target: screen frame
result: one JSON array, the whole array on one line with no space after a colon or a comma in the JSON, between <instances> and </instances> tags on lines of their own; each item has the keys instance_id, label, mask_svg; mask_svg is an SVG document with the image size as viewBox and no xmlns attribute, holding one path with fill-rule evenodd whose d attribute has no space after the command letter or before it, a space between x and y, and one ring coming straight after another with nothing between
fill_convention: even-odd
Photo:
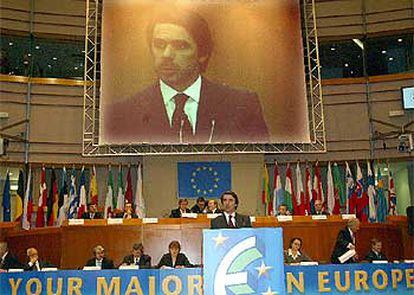
<instances>
[{"instance_id":1,"label":"screen frame","mask_svg":"<svg viewBox=\"0 0 414 295\"><path fill-rule=\"evenodd\" d=\"M400 88L401 94L401 99L402 109L405 111L414 111L414 106L411 108L407 108L405 107L404 94L404 89L411 88L412 88L414 92L414 85L411 86L404 86Z\"/></svg>"}]
</instances>

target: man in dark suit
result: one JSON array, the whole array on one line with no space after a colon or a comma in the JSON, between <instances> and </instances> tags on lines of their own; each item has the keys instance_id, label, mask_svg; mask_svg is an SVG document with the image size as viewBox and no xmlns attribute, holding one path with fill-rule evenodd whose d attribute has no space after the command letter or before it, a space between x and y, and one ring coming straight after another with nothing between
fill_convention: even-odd
<instances>
[{"instance_id":1,"label":"man in dark suit","mask_svg":"<svg viewBox=\"0 0 414 295\"><path fill-rule=\"evenodd\" d=\"M356 240L355 235L360 227L360 221L356 218L352 218L347 221L347 226L339 232L337 238L335 246L331 256L331 262L335 264L340 264L339 258L344 254L350 250L355 250ZM352 263L356 262L358 258L357 254L342 262L343 263Z\"/></svg>"},{"instance_id":2,"label":"man in dark suit","mask_svg":"<svg viewBox=\"0 0 414 295\"><path fill-rule=\"evenodd\" d=\"M122 263L122 265L138 265L140 269L151 268L151 258L149 255L145 255L144 252L144 248L142 243L137 243L133 245L132 249L131 254L124 257Z\"/></svg>"},{"instance_id":3,"label":"man in dark suit","mask_svg":"<svg viewBox=\"0 0 414 295\"><path fill-rule=\"evenodd\" d=\"M366 261L371 262L380 260L384 260L386 261L388 260L385 254L381 252L382 250L382 242L379 240L375 238L374 238L372 239L371 240L371 249L368 253L365 258Z\"/></svg>"},{"instance_id":4,"label":"man in dark suit","mask_svg":"<svg viewBox=\"0 0 414 295\"><path fill-rule=\"evenodd\" d=\"M51 267L53 266L49 263L41 260L39 258L37 249L33 248L29 248L26 252L29 260L28 263L25 264L24 269L26 271L40 271L44 268L47 267Z\"/></svg>"},{"instance_id":5,"label":"man in dark suit","mask_svg":"<svg viewBox=\"0 0 414 295\"><path fill-rule=\"evenodd\" d=\"M235 89L223 84L210 81L201 74L206 70L213 48L213 43L207 22L198 14L185 11L169 11L158 14L148 27L147 37L158 80L155 84L126 100L105 106L104 110L103 135L106 141L113 143L147 142L152 143L181 143L186 142L195 143L226 142L267 142L269 138L268 131L257 94L245 90Z\"/></svg>"},{"instance_id":6,"label":"man in dark suit","mask_svg":"<svg viewBox=\"0 0 414 295\"><path fill-rule=\"evenodd\" d=\"M94 203L89 203L88 206L88 212L84 212L81 217L83 219L102 219L103 217L103 216L99 211L98 213L97 205Z\"/></svg>"},{"instance_id":7,"label":"man in dark suit","mask_svg":"<svg viewBox=\"0 0 414 295\"><path fill-rule=\"evenodd\" d=\"M134 218L134 219L139 217L138 216L134 211L132 204L128 202L126 202L124 206L124 211L117 214L116 217L117 218L129 219Z\"/></svg>"},{"instance_id":8,"label":"man in dark suit","mask_svg":"<svg viewBox=\"0 0 414 295\"><path fill-rule=\"evenodd\" d=\"M179 199L178 204L178 208L176 209L171 210L170 216L168 217L173 218L181 218L182 214L185 213L191 213L190 209L188 207L188 200L184 198L185 199Z\"/></svg>"},{"instance_id":9,"label":"man in dark suit","mask_svg":"<svg viewBox=\"0 0 414 295\"><path fill-rule=\"evenodd\" d=\"M23 267L16 256L11 253L8 249L7 243L5 242L0 242L0 270L2 270L6 271L10 269L18 269L23 268Z\"/></svg>"},{"instance_id":10,"label":"man in dark suit","mask_svg":"<svg viewBox=\"0 0 414 295\"><path fill-rule=\"evenodd\" d=\"M202 197L198 197L196 201L196 204L191 208L191 212L194 213L200 214L205 213L204 211L206 208L206 200Z\"/></svg>"},{"instance_id":11,"label":"man in dark suit","mask_svg":"<svg viewBox=\"0 0 414 295\"><path fill-rule=\"evenodd\" d=\"M102 269L114 269L115 267L113 261L105 257L105 252L103 246L99 245L98 244L95 248L94 246L93 253L94 257L90 259L86 262L85 266L97 266L101 268Z\"/></svg>"},{"instance_id":12,"label":"man in dark suit","mask_svg":"<svg viewBox=\"0 0 414 295\"><path fill-rule=\"evenodd\" d=\"M323 204L321 200L315 200L314 205L314 209L315 209L313 214L311 215L328 215L326 216L330 215L329 212L325 211L323 207Z\"/></svg>"},{"instance_id":13,"label":"man in dark suit","mask_svg":"<svg viewBox=\"0 0 414 295\"><path fill-rule=\"evenodd\" d=\"M236 211L239 204L239 200L237 194L231 191L226 191L221 196L221 200L223 212L222 214L211 221L211 229L228 228L233 228L252 227L250 217L245 215L238 214Z\"/></svg>"}]
</instances>

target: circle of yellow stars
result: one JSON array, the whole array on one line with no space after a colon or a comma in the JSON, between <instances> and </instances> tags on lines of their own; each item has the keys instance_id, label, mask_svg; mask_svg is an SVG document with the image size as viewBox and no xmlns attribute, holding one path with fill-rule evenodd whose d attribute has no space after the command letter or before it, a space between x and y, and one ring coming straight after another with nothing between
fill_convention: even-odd
<instances>
[{"instance_id":1,"label":"circle of yellow stars","mask_svg":"<svg viewBox=\"0 0 414 295\"><path fill-rule=\"evenodd\" d=\"M219 175L220 174L211 167L203 166L200 167L198 167L192 172L190 180L192 188L196 191L197 194L207 195L209 192L209 194L213 193L214 189L218 189L219 186L218 183L220 180ZM213 179L214 183L212 188L206 189L202 189L197 186L196 180L197 176L200 172L210 172L213 177Z\"/></svg>"}]
</instances>

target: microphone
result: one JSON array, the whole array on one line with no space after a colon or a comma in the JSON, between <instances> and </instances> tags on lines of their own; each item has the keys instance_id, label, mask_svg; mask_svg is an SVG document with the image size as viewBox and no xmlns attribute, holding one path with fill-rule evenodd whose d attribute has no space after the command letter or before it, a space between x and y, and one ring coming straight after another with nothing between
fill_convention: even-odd
<instances>
[{"instance_id":1,"label":"microphone","mask_svg":"<svg viewBox=\"0 0 414 295\"><path fill-rule=\"evenodd\" d=\"M211 143L212 141L214 131L215 125L215 121L214 118L211 122L211 127L210 132L209 139L208 143Z\"/></svg>"}]
</instances>

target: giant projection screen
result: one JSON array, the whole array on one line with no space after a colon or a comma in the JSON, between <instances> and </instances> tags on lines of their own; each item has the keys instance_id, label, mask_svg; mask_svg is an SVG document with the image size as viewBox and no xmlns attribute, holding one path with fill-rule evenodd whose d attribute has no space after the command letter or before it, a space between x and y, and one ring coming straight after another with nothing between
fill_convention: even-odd
<instances>
[{"instance_id":1,"label":"giant projection screen","mask_svg":"<svg viewBox=\"0 0 414 295\"><path fill-rule=\"evenodd\" d=\"M310 139L300 7L298 0L261 0L253 1L231 0L226 1L210 0L164 1L142 0L104 0L102 6L101 67L99 132L99 145L164 144L290 143L308 143Z\"/></svg>"}]
</instances>

